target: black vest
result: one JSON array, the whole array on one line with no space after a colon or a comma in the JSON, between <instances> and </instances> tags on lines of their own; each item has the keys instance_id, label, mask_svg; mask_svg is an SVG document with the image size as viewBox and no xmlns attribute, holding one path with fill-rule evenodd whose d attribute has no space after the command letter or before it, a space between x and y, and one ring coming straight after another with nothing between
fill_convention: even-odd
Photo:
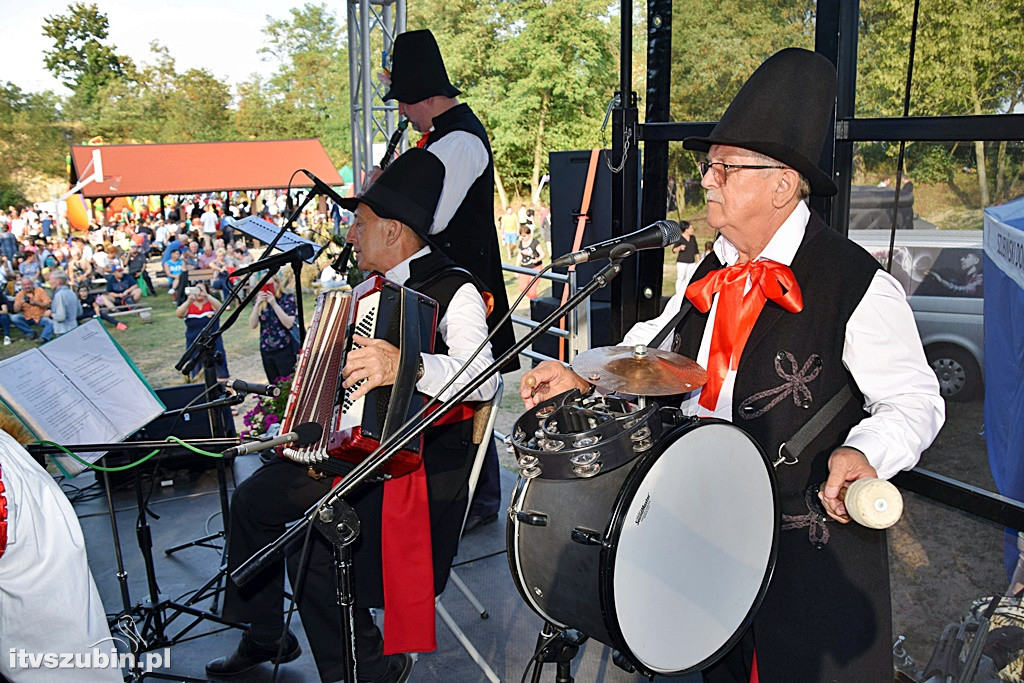
<instances>
[{"instance_id":1,"label":"black vest","mask_svg":"<svg viewBox=\"0 0 1024 683\"><path fill-rule=\"evenodd\" d=\"M454 294L466 283L471 283L480 290L480 286L469 272L459 267L449 258L437 250L431 250L431 252L414 260L409 264L410 274L404 286L429 297L438 303L438 321L443 319ZM436 332L433 354L447 355L448 347L440 334Z\"/></svg>"},{"instance_id":2,"label":"black vest","mask_svg":"<svg viewBox=\"0 0 1024 683\"><path fill-rule=\"evenodd\" d=\"M846 384L850 386L857 400L855 410L847 409L812 445L813 456L827 455L841 443L849 429L863 417L862 396L842 361L846 324L866 291L879 265L867 252L830 229L813 214L791 267L802 290L804 310L793 315L769 300L758 318L744 348L737 371L733 397L732 422L750 433L771 457L777 455L779 447ZM776 468L783 495L783 513L795 513L803 506L803 492L811 472L799 465ZM696 357L709 315L694 310L677 326L675 343L683 356ZM722 264L711 255L702 262L692 278L694 282ZM814 475L820 484L827 475L827 462L815 462ZM822 459L805 454L801 466Z\"/></svg>"},{"instance_id":3,"label":"black vest","mask_svg":"<svg viewBox=\"0 0 1024 683\"><path fill-rule=\"evenodd\" d=\"M434 118L426 149L449 133L460 131L468 132L481 140L488 154L487 167L471 186L462 202L444 230L430 238L450 259L474 274L494 298L494 308L487 321L491 329L509 310L496 232L494 228L494 164L488 137L483 125L467 104L459 104ZM492 341L494 357L498 358L516 342L510 320L499 331ZM503 372L519 369L519 358L515 358L503 367Z\"/></svg>"},{"instance_id":4,"label":"black vest","mask_svg":"<svg viewBox=\"0 0 1024 683\"><path fill-rule=\"evenodd\" d=\"M845 385L851 388L855 398L806 450L797 464L776 466L783 526L773 578L753 626L760 678L764 682L818 680L858 682L892 680L890 605L885 533L850 524L840 525L817 515L817 499L808 499L808 491L827 480L828 456L864 416L863 397L842 361L847 321L861 301L879 266L869 254L825 225L813 214L791 267L801 288L804 308L794 315L769 300L758 318L744 348L737 371L733 400L732 422L748 432L774 461L781 445ZM709 315L693 310L677 327L674 345L683 356L696 357ZM701 263L691 281L696 281L722 264L712 254ZM843 615L836 624L829 621Z\"/></svg>"}]
</instances>

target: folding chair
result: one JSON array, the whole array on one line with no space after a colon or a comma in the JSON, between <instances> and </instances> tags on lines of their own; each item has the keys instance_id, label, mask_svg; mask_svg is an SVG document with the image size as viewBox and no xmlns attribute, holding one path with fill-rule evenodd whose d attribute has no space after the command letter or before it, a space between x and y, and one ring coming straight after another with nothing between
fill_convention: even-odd
<instances>
[{"instance_id":1,"label":"folding chair","mask_svg":"<svg viewBox=\"0 0 1024 683\"><path fill-rule=\"evenodd\" d=\"M494 397L478 409L478 414L482 411L489 410L483 432L470 475L468 491L467 507L464 513L463 528L469 511L489 444L493 438L493 429L503 391L503 382L499 379L499 384ZM500 679L491 668L465 634L453 619L441 602L439 595L434 602L437 614L488 679L494 683L500 683ZM450 572L451 582L459 589L480 615L480 619L487 619L489 615L486 610L452 568Z\"/></svg>"}]
</instances>

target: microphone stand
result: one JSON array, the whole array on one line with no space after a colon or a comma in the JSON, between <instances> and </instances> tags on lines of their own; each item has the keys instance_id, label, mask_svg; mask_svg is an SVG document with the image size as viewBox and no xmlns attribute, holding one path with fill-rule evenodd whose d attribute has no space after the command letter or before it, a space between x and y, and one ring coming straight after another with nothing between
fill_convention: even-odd
<instances>
[{"instance_id":1,"label":"microphone stand","mask_svg":"<svg viewBox=\"0 0 1024 683\"><path fill-rule=\"evenodd\" d=\"M122 611L110 620L110 625L119 624L122 618L128 618L137 638L130 638L134 664L128 675L135 681L150 677L167 680L201 683L206 680L141 670L141 654L220 632L226 628L246 629L247 625L226 620L212 613L161 597L156 575L152 552L152 536L148 522L138 468L133 468L133 479L139 515L136 525L137 540L143 559L149 599L133 606L129 595L126 570L124 564L108 471L102 471L114 544L118 579L122 600ZM158 441L138 441L71 445L70 450L84 452L117 450L134 452L180 448L178 442ZM194 439L185 443L201 449L225 449L239 444L237 438ZM63 453L61 447L32 443L25 448L34 455L51 455ZM209 620L226 627L185 637L201 620ZM173 634L168 634L169 627L182 613L194 617L189 624ZM137 616L141 621L141 626L135 626Z\"/></svg>"},{"instance_id":2,"label":"microphone stand","mask_svg":"<svg viewBox=\"0 0 1024 683\"><path fill-rule=\"evenodd\" d=\"M288 544L306 534L311 523L317 527L335 547L338 600L341 616L344 655L345 681L357 681L354 636L352 632L354 597L352 593L350 570L351 560L350 544L357 539L359 523L353 509L342 499L368 479L410 440L416 438L454 406L465 399L568 312L581 303L595 291L609 282L621 271L621 262L625 255L616 257L587 284L534 328L489 367L412 428L408 422L354 468L317 503L304 513L302 519L235 569L230 576L236 585L243 586L272 561L276 561Z\"/></svg>"},{"instance_id":3,"label":"microphone stand","mask_svg":"<svg viewBox=\"0 0 1024 683\"><path fill-rule=\"evenodd\" d=\"M215 343L235 322L267 282L277 273L281 266L277 265L271 267L243 299L237 293L244 288L258 269L253 269L243 275L225 298L225 305L217 310L191 345L187 349L174 367L179 371L190 375L197 362L202 361L204 383L208 395L217 402L226 390L216 377L217 352ZM216 462L219 499L223 526L221 531L198 538L190 542L165 549L165 554L170 555L179 550L195 546L208 547L221 550L221 560L217 571L212 578L195 591L185 604L190 607L212 595L211 612L219 612L219 599L227 569L229 504L226 467L223 457ZM295 260L292 265L295 270L297 318L301 339L305 336L300 278L301 264ZM210 416L211 434L215 436L226 434L228 429L221 411L211 411ZM287 230L285 226L279 231L258 260L249 266L249 269L270 258L272 250ZM311 189L288 218L284 226L291 225L315 194ZM239 305L226 320L223 326L215 330L227 304L233 300L240 300ZM208 543L218 538L224 538L224 544L220 549Z\"/></svg>"}]
</instances>

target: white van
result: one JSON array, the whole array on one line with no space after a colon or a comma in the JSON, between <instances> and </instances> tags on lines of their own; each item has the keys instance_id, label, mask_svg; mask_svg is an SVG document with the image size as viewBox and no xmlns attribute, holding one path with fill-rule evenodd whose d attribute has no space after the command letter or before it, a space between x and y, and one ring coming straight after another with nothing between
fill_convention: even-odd
<instances>
[{"instance_id":1,"label":"white van","mask_svg":"<svg viewBox=\"0 0 1024 683\"><path fill-rule=\"evenodd\" d=\"M979 230L915 230L897 230L891 273L904 286L928 359L939 380L942 395L949 400L966 401L982 396L984 335L983 316L983 232ZM889 232L884 230L850 230L849 238L862 246L885 266L889 248Z\"/></svg>"}]
</instances>

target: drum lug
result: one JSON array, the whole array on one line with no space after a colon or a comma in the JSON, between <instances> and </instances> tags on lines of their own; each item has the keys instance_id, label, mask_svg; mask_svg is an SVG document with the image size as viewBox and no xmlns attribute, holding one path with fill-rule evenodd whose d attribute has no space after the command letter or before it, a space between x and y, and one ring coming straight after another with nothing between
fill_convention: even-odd
<instances>
[{"instance_id":1,"label":"drum lug","mask_svg":"<svg viewBox=\"0 0 1024 683\"><path fill-rule=\"evenodd\" d=\"M524 511L517 511L515 514L515 518L519 523L534 526L547 526L548 519L546 514Z\"/></svg>"},{"instance_id":2,"label":"drum lug","mask_svg":"<svg viewBox=\"0 0 1024 683\"><path fill-rule=\"evenodd\" d=\"M578 527L574 527L571 533L571 541L584 545L603 545L603 538L599 532L589 529Z\"/></svg>"}]
</instances>

